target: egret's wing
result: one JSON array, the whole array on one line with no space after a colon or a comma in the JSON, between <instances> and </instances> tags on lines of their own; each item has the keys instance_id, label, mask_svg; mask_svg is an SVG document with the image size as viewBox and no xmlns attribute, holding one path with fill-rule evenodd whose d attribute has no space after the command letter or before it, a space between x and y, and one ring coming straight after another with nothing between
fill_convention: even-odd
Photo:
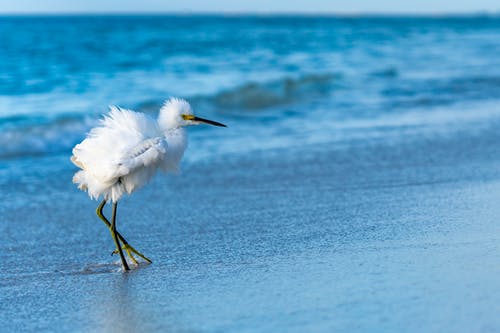
<instances>
[{"instance_id":1,"label":"egret's wing","mask_svg":"<svg viewBox=\"0 0 500 333\"><path fill-rule=\"evenodd\" d=\"M125 153L117 162L117 170L114 176L117 178L130 174L144 167L155 166L160 166L166 154L167 143L164 137L155 137L143 141Z\"/></svg>"},{"instance_id":2,"label":"egret's wing","mask_svg":"<svg viewBox=\"0 0 500 333\"><path fill-rule=\"evenodd\" d=\"M132 150L140 153L141 145L148 148L147 144L149 139L162 136L157 121L144 114L111 106L111 111L101 121L100 126L95 127L91 130L86 139L74 147L72 161L75 165L91 174L102 182L115 178L117 164L123 162Z\"/></svg>"},{"instance_id":3,"label":"egret's wing","mask_svg":"<svg viewBox=\"0 0 500 333\"><path fill-rule=\"evenodd\" d=\"M125 152L121 157L113 162L109 161L104 161L105 165L103 163L97 171L108 170L104 173L91 173L95 168L90 170L74 156L71 158L74 163L82 168L73 178L73 182L78 184L79 188L88 192L91 197L97 199L101 194L108 195L115 203L126 192L130 194L137 188L147 183L154 174L157 168L163 164L166 154L167 143L163 136L144 140L130 150ZM120 185L116 186L117 182Z\"/></svg>"},{"instance_id":4,"label":"egret's wing","mask_svg":"<svg viewBox=\"0 0 500 333\"><path fill-rule=\"evenodd\" d=\"M117 161L113 178L121 184L119 187L121 196L123 190L130 194L137 188L142 186L149 181L156 171L158 167L162 165L166 154L167 143L163 137L157 137L145 140L140 143L128 151Z\"/></svg>"}]
</instances>

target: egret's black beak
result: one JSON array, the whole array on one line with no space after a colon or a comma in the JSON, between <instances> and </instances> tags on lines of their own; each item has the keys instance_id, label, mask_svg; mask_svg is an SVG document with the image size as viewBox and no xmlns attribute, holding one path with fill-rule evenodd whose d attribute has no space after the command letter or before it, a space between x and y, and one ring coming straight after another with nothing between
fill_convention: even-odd
<instances>
[{"instance_id":1,"label":"egret's black beak","mask_svg":"<svg viewBox=\"0 0 500 333\"><path fill-rule=\"evenodd\" d=\"M211 125L216 126L223 127L227 127L227 126L221 123L214 121L198 117L195 116L192 120Z\"/></svg>"}]
</instances>

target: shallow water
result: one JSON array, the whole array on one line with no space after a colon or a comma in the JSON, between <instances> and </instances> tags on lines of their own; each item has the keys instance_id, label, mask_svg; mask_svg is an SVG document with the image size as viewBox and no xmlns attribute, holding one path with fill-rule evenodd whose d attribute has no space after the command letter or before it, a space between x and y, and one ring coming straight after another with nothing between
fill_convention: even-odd
<instances>
[{"instance_id":1,"label":"shallow water","mask_svg":"<svg viewBox=\"0 0 500 333\"><path fill-rule=\"evenodd\" d=\"M10 33L1 33L0 41L11 46L0 57L12 57L11 62L0 61L1 74L0 124L0 313L0 331L144 332L163 331L186 332L490 332L499 331L500 215L500 108L496 67L500 33L498 19L474 18L437 19L233 18L98 17L94 18L59 18L0 18L0 30L18 29L28 37L14 39ZM132 244L155 262L122 274L109 233L94 213L97 204L70 183L74 168L69 161L70 146L94 123L103 106L116 101L151 113L166 95L182 92L193 101L197 111L231 125L226 129L193 129L181 176L156 177L150 185L119 203L118 228ZM129 55L147 45L152 49L136 58ZM115 47L100 49L97 40ZM34 33L41 29L54 39ZM27 43L32 53L23 54Z\"/></svg>"}]
</instances>

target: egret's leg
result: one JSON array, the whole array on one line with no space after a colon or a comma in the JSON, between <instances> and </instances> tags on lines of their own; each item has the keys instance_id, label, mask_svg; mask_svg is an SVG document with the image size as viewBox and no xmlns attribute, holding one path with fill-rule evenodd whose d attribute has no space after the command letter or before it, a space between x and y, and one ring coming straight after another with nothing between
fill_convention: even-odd
<instances>
[{"instance_id":1,"label":"egret's leg","mask_svg":"<svg viewBox=\"0 0 500 333\"><path fill-rule=\"evenodd\" d=\"M128 257L135 263L133 264L140 265L132 254L132 252L136 253L137 254L146 260L150 262L152 262L142 254L132 247L122 235L116 229L116 236L117 234L119 240L123 243L123 248L127 253ZM96 210L97 215L108 228L112 235L111 228L111 224L103 213L102 211L106 203L106 199L104 199L99 205ZM119 250L115 250L111 253L113 254L117 254Z\"/></svg>"},{"instance_id":2,"label":"egret's leg","mask_svg":"<svg viewBox=\"0 0 500 333\"><path fill-rule=\"evenodd\" d=\"M118 238L116 228L116 216L117 204L118 203L114 202L112 208L112 212L111 233L114 241L119 254L122 262L123 267L125 271L129 270L129 267L125 258L123 254L119 239Z\"/></svg>"},{"instance_id":3,"label":"egret's leg","mask_svg":"<svg viewBox=\"0 0 500 333\"><path fill-rule=\"evenodd\" d=\"M126 252L127 254L135 264L139 264L135 258L132 254L133 253L137 255L146 261L150 263L152 263L152 261L148 258L138 251L128 243L124 237L117 231L116 230L116 234L121 242L123 243L123 248ZM96 212L100 219L106 224L109 229L111 229L111 224L103 214L103 209L106 203L106 199L104 199L101 203L96 210ZM112 253L118 253L117 249Z\"/></svg>"}]
</instances>

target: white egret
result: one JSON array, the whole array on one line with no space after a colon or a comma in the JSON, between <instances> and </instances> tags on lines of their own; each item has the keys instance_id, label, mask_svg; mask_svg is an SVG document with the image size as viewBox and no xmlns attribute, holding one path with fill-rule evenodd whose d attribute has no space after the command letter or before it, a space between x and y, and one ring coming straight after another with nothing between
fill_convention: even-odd
<instances>
[{"instance_id":1,"label":"white egret","mask_svg":"<svg viewBox=\"0 0 500 333\"><path fill-rule=\"evenodd\" d=\"M176 171L187 145L187 135L184 127L204 123L212 125L225 127L224 124L194 116L192 109L189 103L182 99L170 98L160 109L158 119L154 119L146 114L123 109L116 107L111 107L110 113L101 120L100 125L92 129L84 140L73 148L72 162L81 169L73 176L73 181L82 191L87 191L90 197L94 199L103 198L96 211L100 219L108 226L116 247L115 253L119 253L124 270L130 270L122 251L122 246L133 263L138 263L133 254L138 256L149 262L150 260L131 246L116 229L116 217L117 203L124 194L130 194L148 182L158 169L165 171ZM112 214L111 223L103 214L103 208L108 201L112 201Z\"/></svg>"}]
</instances>

